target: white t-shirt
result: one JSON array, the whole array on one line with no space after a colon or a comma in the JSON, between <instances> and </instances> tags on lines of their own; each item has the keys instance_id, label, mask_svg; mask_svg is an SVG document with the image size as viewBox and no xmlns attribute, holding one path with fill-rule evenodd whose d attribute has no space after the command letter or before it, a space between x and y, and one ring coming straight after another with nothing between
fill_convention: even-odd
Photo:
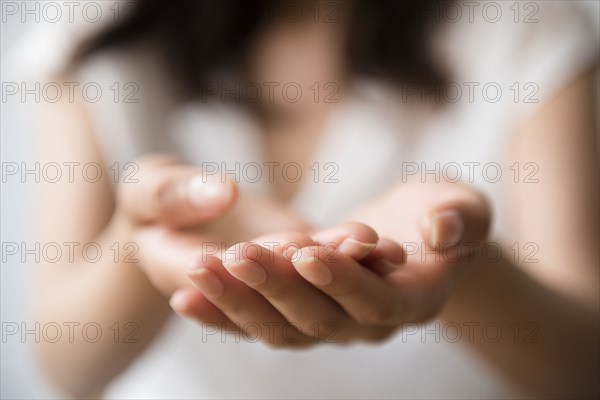
<instances>
[{"instance_id":1,"label":"white t-shirt","mask_svg":"<svg viewBox=\"0 0 600 400\"><path fill-rule=\"evenodd\" d=\"M430 105L434 94L407 86L395 91L378 82L358 78L334 112L324 132L316 155L321 177L306 179L291 203L296 210L317 226L327 226L342 220L349 211L410 174L427 177L427 171L436 171L441 179L469 181L490 198L494 213L493 237L501 239L511 232L506 206L506 184L516 178L506 157L510 135L565 83L598 60L597 21L591 21L571 2L537 2L516 14L508 1L488 9L476 8L471 23L464 5L462 18L454 24L449 16L436 42L438 54L451 66L453 82L436 92L451 103L435 111L416 113L405 101L423 96ZM303 351L271 350L260 344L241 340L232 333L215 332L174 316L154 343L107 389L108 398L497 398L520 394L510 383L466 344L456 342L457 334L468 335L468 328L439 321L401 332L384 344L341 347L326 345ZM139 84L138 103L115 102L112 92L88 106L107 162L123 164L148 151L170 151L193 163L225 163L228 170L266 161L261 153L261 136L251 116L233 106L216 102L196 103L179 106L169 101L162 73L152 61L152 53L142 49L124 52L114 51L96 56L81 70L81 82L94 81L106 90L116 81L127 94L136 89L125 86L128 81ZM31 51L43 36L62 50L56 63L48 52L17 57L32 65L46 65L49 72L63 60L75 41L67 32L72 26L45 25L32 32L21 48ZM241 173L243 187L269 190L263 182L248 183L250 170ZM521 178L535 178L535 167L520 166ZM480 326L474 335L485 335ZM597 13L597 5L585 5Z\"/></svg>"}]
</instances>

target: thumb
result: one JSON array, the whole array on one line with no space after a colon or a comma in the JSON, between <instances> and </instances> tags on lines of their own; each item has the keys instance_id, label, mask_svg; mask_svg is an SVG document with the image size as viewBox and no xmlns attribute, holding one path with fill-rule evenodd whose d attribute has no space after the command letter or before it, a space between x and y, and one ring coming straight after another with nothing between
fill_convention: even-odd
<instances>
[{"instance_id":1,"label":"thumb","mask_svg":"<svg viewBox=\"0 0 600 400\"><path fill-rule=\"evenodd\" d=\"M219 217L226 213L234 204L237 194L237 190L233 181L223 180L219 176L203 174L202 170L178 163L169 157L158 155L144 156L135 163L139 166L136 182L122 182L117 191L117 210L126 214L135 223L145 223L156 222L177 228L193 226Z\"/></svg>"},{"instance_id":2,"label":"thumb","mask_svg":"<svg viewBox=\"0 0 600 400\"><path fill-rule=\"evenodd\" d=\"M424 217L422 221L422 235L427 245L432 248L448 248L454 246L461 246L468 254L484 244L487 237L491 222L491 215L488 202L480 195L472 191L461 193L457 196L433 207Z\"/></svg>"}]
</instances>

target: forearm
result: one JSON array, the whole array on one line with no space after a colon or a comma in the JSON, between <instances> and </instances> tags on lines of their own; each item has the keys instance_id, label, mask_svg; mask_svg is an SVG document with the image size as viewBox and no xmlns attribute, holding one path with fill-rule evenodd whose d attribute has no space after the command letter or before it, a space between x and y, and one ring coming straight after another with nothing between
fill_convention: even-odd
<instances>
[{"instance_id":1,"label":"forearm","mask_svg":"<svg viewBox=\"0 0 600 400\"><path fill-rule=\"evenodd\" d=\"M474 324L480 329L489 324L499 325L499 338L476 335L473 340L469 335L463 335L461 340L477 349L479 353L531 396L566 398L579 397L596 397L599 390L597 378L600 372L600 366L596 356L600 350L598 340L600 333L597 301L583 302L550 289L528 275L518 266L504 258L494 261L495 255L484 256L479 251L463 258L461 275L442 313L445 322L468 328ZM404 229L391 222L380 221L376 228L382 235L406 244L403 233ZM454 253L441 251L440 257L454 258ZM426 246L424 241L413 241L421 250ZM503 254L510 255L510 250L503 246ZM496 331L490 327L490 336L495 335ZM433 254L427 253L425 257L433 258ZM423 257L422 253L411 257ZM543 269L543 264L536 267ZM362 221L369 223L369 219Z\"/></svg>"},{"instance_id":2,"label":"forearm","mask_svg":"<svg viewBox=\"0 0 600 400\"><path fill-rule=\"evenodd\" d=\"M442 315L446 321L466 328L475 323L480 329L488 323L499 324L501 331L500 339L486 340L479 335L472 341L470 335L463 335L462 340L473 344L490 362L498 367L531 394L564 397L591 395L598 392L597 376L600 371L596 356L598 352L598 301L597 276L587 275L588 281L597 283L595 290L581 288L579 296L545 286L537 280L525 274L521 268L506 259L495 260L494 248L484 257L478 251L469 256L463 245L460 249L464 258L456 265L455 253L448 249L439 252L439 274L451 269L461 274ZM408 267L418 271L426 264L430 267L436 258L434 250L427 246L421 224L422 217L439 203L441 196L458 187L417 186L410 188L399 188L355 215L353 219L370 225L382 236L398 241L417 253L408 254ZM571 255L569 264L564 263L565 258L552 260L575 273L586 270L580 266L598 266L598 255L592 256L592 249L598 246L590 246L585 254ZM483 236L473 236L468 222L461 242L468 243L474 242L485 244ZM439 196L420 197L429 187L439 191ZM504 246L503 255L515 254ZM541 262L535 270L546 271ZM436 199L427 204L426 199Z\"/></svg>"},{"instance_id":3,"label":"forearm","mask_svg":"<svg viewBox=\"0 0 600 400\"><path fill-rule=\"evenodd\" d=\"M598 392L599 363L597 359L599 330L597 306L588 306L559 295L525 274L519 267L504 258L494 262L478 253L469 261L465 261L465 270L442 315L445 321L460 324L475 322L481 326L487 323L499 324L502 333L498 339L478 336L474 340L464 337L488 359L530 394L559 397L596 397Z\"/></svg>"},{"instance_id":4,"label":"forearm","mask_svg":"<svg viewBox=\"0 0 600 400\"><path fill-rule=\"evenodd\" d=\"M94 240L102 249L102 256L96 263L80 259L62 265L44 264L38 267L46 270L38 271L34 301L35 319L42 326L52 323L60 326L63 334L57 341L41 340L39 346L42 361L53 382L62 390L77 397L90 393L99 389L126 367L150 342L160 329L169 313L168 301L152 287L136 263L127 262L136 258L135 254L124 254L123 245L129 243L122 227L112 224ZM115 243L120 249L117 260L113 251Z\"/></svg>"}]
</instances>

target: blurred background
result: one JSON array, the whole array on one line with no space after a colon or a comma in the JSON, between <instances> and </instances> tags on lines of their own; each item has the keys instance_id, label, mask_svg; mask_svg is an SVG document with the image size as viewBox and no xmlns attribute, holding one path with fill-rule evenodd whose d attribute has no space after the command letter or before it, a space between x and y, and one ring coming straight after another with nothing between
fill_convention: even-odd
<instances>
[{"instance_id":1,"label":"blurred background","mask_svg":"<svg viewBox=\"0 0 600 400\"><path fill-rule=\"evenodd\" d=\"M4 399L23 398L59 398L44 382L40 375L32 353L32 347L21 340L20 335L4 336L15 324L20 325L27 320L26 308L27 276L26 264L5 257L5 244L26 242L28 218L27 213L29 201L28 187L17 180L3 179L1 185L1 224L0 231L2 246L2 266L0 270L0 312L2 324L0 392L0 397ZM3 170L8 163L20 163L26 161L31 147L30 138L31 127L26 104L2 100L0 107L1 140L0 148ZM1 48L0 57L2 61L1 72L3 83L18 80L8 66L11 59L10 52L36 23L34 19L29 19L23 22L16 18L5 18L5 1L2 1Z\"/></svg>"},{"instance_id":2,"label":"blurred background","mask_svg":"<svg viewBox=\"0 0 600 400\"><path fill-rule=\"evenodd\" d=\"M5 83L19 81L18 71L11 67L11 62L15 54L15 50L27 36L28 32L40 24L52 25L52 21L45 21L43 17L39 23L31 16L24 18L17 18L12 15L12 6L26 3L2 1L1 49L2 101L0 105L2 176L1 205L1 221L2 265L0 271L0 307L2 324L0 397L8 399L25 398L53 398L58 397L44 382L34 361L31 347L22 340L20 334L11 334L16 325L21 329L23 323L27 322L26 308L27 278L27 269L25 264L6 254L9 244L26 242L28 221L27 209L31 198L28 194L28 185L22 183L17 179L5 179L7 170L12 165L27 161L32 144L30 137L32 121L26 105L18 100L5 100ZM578 7L585 8L594 22L597 35L599 30L599 1L582 1L576 2ZM37 50L44 49L45 43L35 43ZM36 65L30 65L34 70Z\"/></svg>"}]
</instances>

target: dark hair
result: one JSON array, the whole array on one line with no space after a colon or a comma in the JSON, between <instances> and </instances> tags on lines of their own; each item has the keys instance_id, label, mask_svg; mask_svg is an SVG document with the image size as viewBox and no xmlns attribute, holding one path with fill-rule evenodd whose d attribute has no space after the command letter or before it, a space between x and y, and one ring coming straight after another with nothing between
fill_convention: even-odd
<instances>
[{"instance_id":1,"label":"dark hair","mask_svg":"<svg viewBox=\"0 0 600 400\"><path fill-rule=\"evenodd\" d=\"M137 1L129 16L82 45L75 54L74 66L93 54L105 49L133 42L138 39L153 38L168 61L174 74L191 97L199 96L203 89L202 80L220 68L234 65L242 60L254 35L273 15L273 10L280 10L291 3L305 7L311 4L310 0L295 1L257 0L224 0L220 1L196 0L187 0L168 3L157 0ZM425 85L435 85L445 82L445 74L432 60L428 42L431 21L428 21L428 12L435 2L431 0L357 0L347 3L352 5L349 37L346 50L348 66L351 73L365 74L394 81L409 81ZM325 3L335 6L335 2ZM325 14L319 18L328 18Z\"/></svg>"}]
</instances>

